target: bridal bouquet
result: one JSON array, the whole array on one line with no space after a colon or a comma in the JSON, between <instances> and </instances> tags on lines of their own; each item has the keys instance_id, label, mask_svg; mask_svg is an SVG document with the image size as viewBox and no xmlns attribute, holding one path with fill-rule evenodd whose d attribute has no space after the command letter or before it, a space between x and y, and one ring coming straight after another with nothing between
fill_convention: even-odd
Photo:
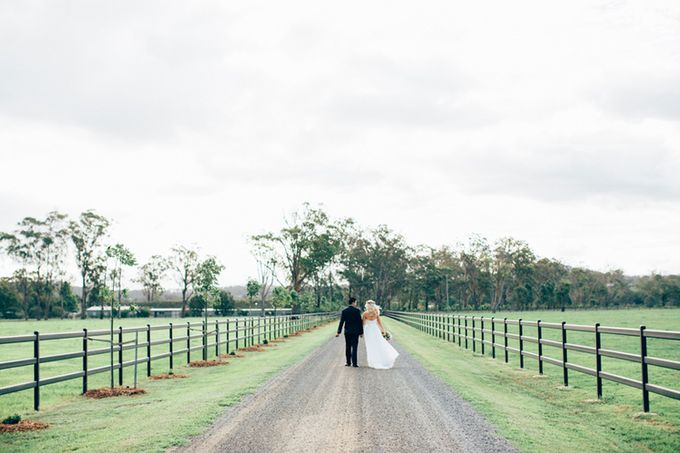
<instances>
[{"instance_id":1,"label":"bridal bouquet","mask_svg":"<svg viewBox=\"0 0 680 453\"><path fill-rule=\"evenodd\" d=\"M392 335L387 331L386 331L382 333L383 338L384 338L389 341L390 340L392 339Z\"/></svg>"}]
</instances>

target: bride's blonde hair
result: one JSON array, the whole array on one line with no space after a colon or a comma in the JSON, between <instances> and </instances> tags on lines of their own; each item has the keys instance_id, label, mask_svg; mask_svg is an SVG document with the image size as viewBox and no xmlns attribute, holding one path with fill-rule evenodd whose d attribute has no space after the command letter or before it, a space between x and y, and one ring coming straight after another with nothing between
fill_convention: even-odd
<instances>
[{"instance_id":1,"label":"bride's blonde hair","mask_svg":"<svg viewBox=\"0 0 680 453\"><path fill-rule=\"evenodd\" d=\"M365 313L367 313L375 315L375 316L379 316L380 312L380 307L372 300L367 300L365 304Z\"/></svg>"}]
</instances>

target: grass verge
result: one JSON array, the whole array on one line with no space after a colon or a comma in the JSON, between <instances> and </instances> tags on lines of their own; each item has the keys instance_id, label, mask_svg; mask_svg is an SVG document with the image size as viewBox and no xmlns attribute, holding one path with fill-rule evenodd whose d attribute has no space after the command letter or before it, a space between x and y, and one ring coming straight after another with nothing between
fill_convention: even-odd
<instances>
[{"instance_id":1,"label":"grass verge","mask_svg":"<svg viewBox=\"0 0 680 453\"><path fill-rule=\"evenodd\" d=\"M332 333L332 326L326 326L281 344L266 353L246 353L244 358L233 362L227 367L193 368L179 367L175 370L190 375L191 379L169 380L141 380L140 385L149 393L141 396L87 400L80 395L68 398L29 418L50 424L50 429L38 432L5 434L0 435L0 452L73 451L92 452L105 451L132 452L159 452L186 442L188 438L203 432L226 407L234 404L246 395L252 393L272 376L286 367L300 360L328 339Z\"/></svg>"},{"instance_id":2,"label":"grass verge","mask_svg":"<svg viewBox=\"0 0 680 453\"><path fill-rule=\"evenodd\" d=\"M457 345L430 336L399 322L388 320L389 330L394 333L398 343L430 371L439 377L484 415L497 429L499 434L507 438L519 449L526 452L602 452L606 451L639 452L643 451L670 452L680 451L680 405L676 400L673 407L667 406L663 413L656 415L642 415L637 405L602 403L593 400L593 392L578 388L563 388L556 372L541 377L533 370L522 370L508 364L459 349Z\"/></svg>"}]
</instances>

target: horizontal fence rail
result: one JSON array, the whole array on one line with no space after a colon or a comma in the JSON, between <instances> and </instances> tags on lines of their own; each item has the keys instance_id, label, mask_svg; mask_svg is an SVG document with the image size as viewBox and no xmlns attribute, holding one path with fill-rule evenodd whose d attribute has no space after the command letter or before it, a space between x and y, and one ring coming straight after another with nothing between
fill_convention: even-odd
<instances>
[{"instance_id":1,"label":"horizontal fence rail","mask_svg":"<svg viewBox=\"0 0 680 453\"><path fill-rule=\"evenodd\" d=\"M293 315L281 315L258 317L234 318L223 320L177 323L170 322L166 325L150 325L135 327L119 327L115 329L113 343L109 339L112 332L108 329L55 333L41 333L37 331L31 335L9 336L0 336L0 349L4 345L31 343L33 347L33 357L0 362L0 371L22 367L33 367L33 380L0 388L0 396L33 388L34 411L40 409L40 388L55 383L82 378L82 394L88 391L88 376L117 369L119 387L124 384L124 368L146 363L146 375L151 377L152 365L162 359L168 359L169 370L173 370L176 359L185 359L188 365L191 361L193 351L201 351L202 360L207 360L209 356L217 357L268 341L294 334L337 318L337 313L324 312ZM82 366L79 370L55 376L42 377L40 364L78 358L82 359ZM47 341L82 338L82 350L49 355L41 355L41 346ZM88 363L88 357L104 354L111 354L113 350L117 359L108 365L91 368ZM132 349L135 353L135 360L124 361L123 352ZM153 340L154 332L168 332L166 337ZM191 340L201 339L201 345L192 346ZM126 334L134 334L134 339L124 340ZM161 353L157 347L167 345ZM137 356L141 347L143 354Z\"/></svg>"},{"instance_id":2,"label":"horizontal fence rail","mask_svg":"<svg viewBox=\"0 0 680 453\"><path fill-rule=\"evenodd\" d=\"M501 350L505 362L509 362L509 353L515 353L519 358L520 369L525 367L525 358L529 358L537 361L539 374L543 374L544 363L560 367L564 386L569 386L569 370L595 377L597 398L602 399L602 383L603 379L635 388L641 391L643 412L650 412L649 392L667 397L680 400L680 390L649 383L649 365L674 370L680 370L680 361L650 356L647 351L647 340L651 338L675 341L680 340L680 332L647 329L644 325L637 328L609 327L598 324L590 325L580 325L563 322L559 323L490 317L459 315L444 313L421 313L388 311L385 315L441 339L458 344L460 348L471 349L484 355L491 354L492 358L497 358L497 351ZM639 353L624 352L602 348L602 334L639 337ZM640 364L639 379L622 376L604 371L602 364L603 357L632 362ZM595 368L588 367L568 361L570 350L595 356ZM592 334L593 345L581 345L569 341L568 332L584 332ZM560 350L560 360L544 355L545 346ZM544 337L544 329L554 330L559 333L560 340L552 340ZM524 335L524 327L536 328L536 336ZM525 350L526 342L537 345L537 353ZM508 326L516 326L517 333L508 332ZM680 383L680 373L678 373L678 383Z\"/></svg>"}]
</instances>

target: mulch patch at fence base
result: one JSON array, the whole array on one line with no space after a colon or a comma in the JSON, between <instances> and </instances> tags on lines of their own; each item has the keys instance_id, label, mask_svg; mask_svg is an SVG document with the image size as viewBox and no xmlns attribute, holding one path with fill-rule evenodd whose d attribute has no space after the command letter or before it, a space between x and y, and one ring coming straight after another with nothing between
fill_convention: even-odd
<instances>
[{"instance_id":1,"label":"mulch patch at fence base","mask_svg":"<svg viewBox=\"0 0 680 453\"><path fill-rule=\"evenodd\" d=\"M239 348L240 351L253 352L263 352L265 351L261 346L257 345L255 346L250 346L243 348Z\"/></svg>"},{"instance_id":2,"label":"mulch patch at fence base","mask_svg":"<svg viewBox=\"0 0 680 453\"><path fill-rule=\"evenodd\" d=\"M99 399L111 397L122 396L129 396L145 394L148 393L143 389L137 388L121 387L117 387L111 388L107 387L103 388L89 390L83 395L88 398Z\"/></svg>"},{"instance_id":3,"label":"mulch patch at fence base","mask_svg":"<svg viewBox=\"0 0 680 453\"><path fill-rule=\"evenodd\" d=\"M238 354L220 354L219 357L222 358L242 358L246 356L239 354Z\"/></svg>"},{"instance_id":4,"label":"mulch patch at fence base","mask_svg":"<svg viewBox=\"0 0 680 453\"><path fill-rule=\"evenodd\" d=\"M154 375L149 377L149 379L153 380L174 379L179 379L188 378L189 376L190 375L182 374L160 374L158 375Z\"/></svg>"},{"instance_id":5,"label":"mulch patch at fence base","mask_svg":"<svg viewBox=\"0 0 680 453\"><path fill-rule=\"evenodd\" d=\"M22 420L17 423L11 424L6 424L0 423L0 433L6 433L19 432L40 430L48 428L49 426L48 424L40 422L36 422L28 420Z\"/></svg>"},{"instance_id":6,"label":"mulch patch at fence base","mask_svg":"<svg viewBox=\"0 0 680 453\"><path fill-rule=\"evenodd\" d=\"M227 365L229 362L221 360L199 360L197 361L193 361L189 363L190 368L191 367L209 367L223 365Z\"/></svg>"},{"instance_id":7,"label":"mulch patch at fence base","mask_svg":"<svg viewBox=\"0 0 680 453\"><path fill-rule=\"evenodd\" d=\"M288 340L280 339L276 339L272 340L268 340L271 342L269 343L283 343L287 341Z\"/></svg>"}]
</instances>

